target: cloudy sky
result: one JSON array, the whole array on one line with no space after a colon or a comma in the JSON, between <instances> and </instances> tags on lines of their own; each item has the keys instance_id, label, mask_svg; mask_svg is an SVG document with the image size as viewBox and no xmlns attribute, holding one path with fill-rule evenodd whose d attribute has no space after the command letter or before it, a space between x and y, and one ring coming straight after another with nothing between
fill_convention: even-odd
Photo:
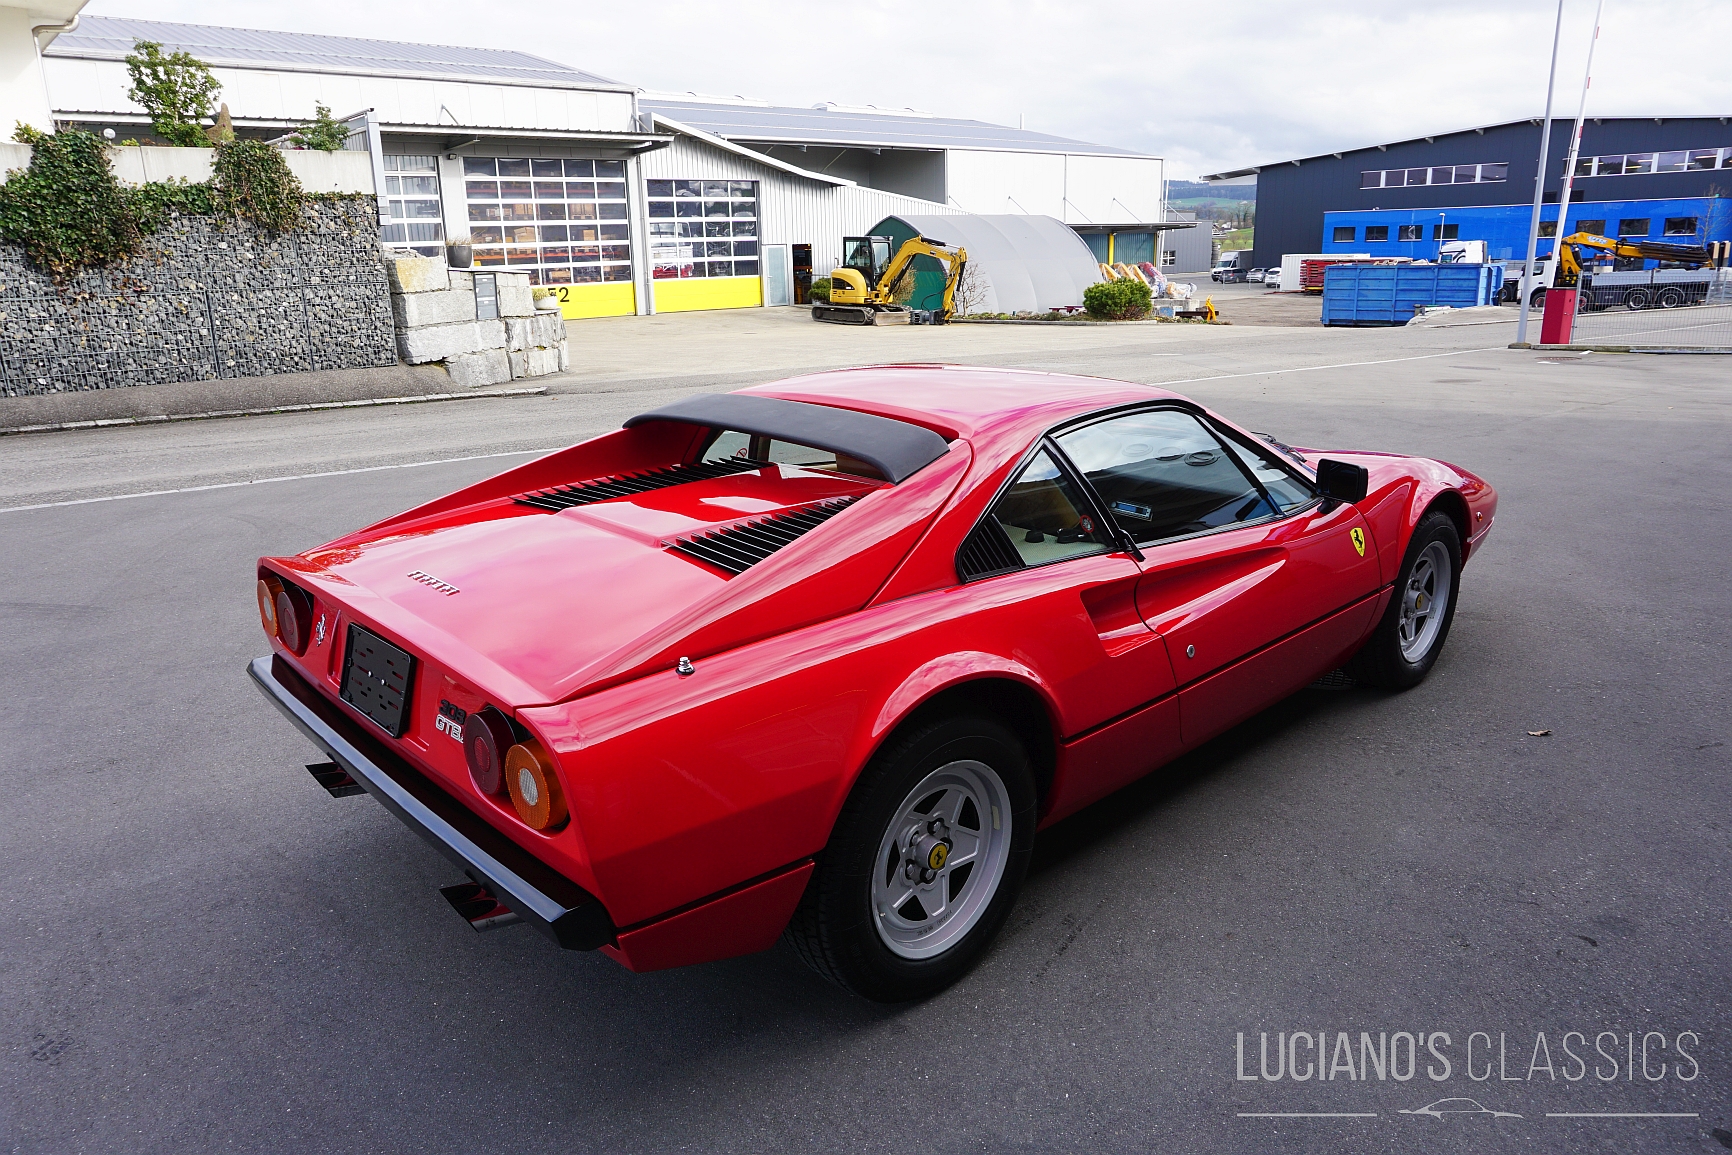
<instances>
[{"instance_id":1,"label":"cloudy sky","mask_svg":"<svg viewBox=\"0 0 1732 1155\"><path fill-rule=\"evenodd\" d=\"M1022 115L1030 129L1155 153L1169 158L1171 179L1535 114L1543 108L1556 0L1454 0L1446 5L1348 0L1241 0L1192 6L1124 0L1008 0L970 5L930 1L690 0L536 0L297 0L94 0L90 14L524 50L649 89L744 95L799 107L822 101L899 106L1014 125ZM1723 64L1723 47L1732 41L1732 2L1722 0L1607 0L1589 112L1653 115L1732 114L1732 74ZM1595 0L1566 0L1557 115L1573 117Z\"/></svg>"}]
</instances>

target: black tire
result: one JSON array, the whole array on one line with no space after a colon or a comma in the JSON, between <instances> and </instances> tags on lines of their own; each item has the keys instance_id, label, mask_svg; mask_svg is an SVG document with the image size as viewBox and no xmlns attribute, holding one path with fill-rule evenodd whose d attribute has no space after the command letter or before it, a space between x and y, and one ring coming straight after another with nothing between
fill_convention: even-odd
<instances>
[{"instance_id":1,"label":"black tire","mask_svg":"<svg viewBox=\"0 0 1732 1155\"><path fill-rule=\"evenodd\" d=\"M1454 521L1445 513L1435 509L1424 516L1414 531L1386 611L1367 642L1345 668L1350 677L1362 684L1393 690L1407 689L1419 684L1429 674L1448 636L1459 595L1462 564L1460 535ZM1437 558L1437 553L1430 548L1438 542L1447 558L1449 586L1437 627L1420 654L1403 651L1404 598L1422 557Z\"/></svg>"},{"instance_id":2,"label":"black tire","mask_svg":"<svg viewBox=\"0 0 1732 1155\"><path fill-rule=\"evenodd\" d=\"M877 1002L902 1002L932 995L956 981L974 965L1003 926L1020 890L1033 844L1037 800L1028 755L1014 734L998 722L982 717L956 717L919 726L892 741L867 766L843 807L831 836L785 935L805 962L824 977L854 993ZM1007 792L1010 834L1003 870L981 913L956 943L931 958L910 959L893 952L879 932L872 898L879 851L911 793L934 771L961 761L978 762L994 771Z\"/></svg>"},{"instance_id":3,"label":"black tire","mask_svg":"<svg viewBox=\"0 0 1732 1155\"><path fill-rule=\"evenodd\" d=\"M1623 308L1632 311L1638 311L1648 308L1652 303L1652 294L1647 288L1638 287L1627 290L1622 299Z\"/></svg>"},{"instance_id":4,"label":"black tire","mask_svg":"<svg viewBox=\"0 0 1732 1155\"><path fill-rule=\"evenodd\" d=\"M1682 289L1674 287L1668 287L1661 290L1657 297L1657 306L1663 309L1673 309L1681 307L1685 304L1685 295Z\"/></svg>"}]
</instances>

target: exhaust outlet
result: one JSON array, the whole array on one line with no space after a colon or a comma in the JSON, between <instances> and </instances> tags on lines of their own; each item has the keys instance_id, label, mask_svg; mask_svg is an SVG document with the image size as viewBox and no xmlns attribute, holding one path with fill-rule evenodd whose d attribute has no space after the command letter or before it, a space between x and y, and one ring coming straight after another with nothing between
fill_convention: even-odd
<instances>
[{"instance_id":1,"label":"exhaust outlet","mask_svg":"<svg viewBox=\"0 0 1732 1155\"><path fill-rule=\"evenodd\" d=\"M365 793L364 787L353 779L340 765L334 762L307 764L306 768L319 784L335 799Z\"/></svg>"},{"instance_id":2,"label":"exhaust outlet","mask_svg":"<svg viewBox=\"0 0 1732 1155\"><path fill-rule=\"evenodd\" d=\"M520 923L522 918L499 901L484 884L472 881L440 888L440 893L460 915L478 932L491 930Z\"/></svg>"}]
</instances>

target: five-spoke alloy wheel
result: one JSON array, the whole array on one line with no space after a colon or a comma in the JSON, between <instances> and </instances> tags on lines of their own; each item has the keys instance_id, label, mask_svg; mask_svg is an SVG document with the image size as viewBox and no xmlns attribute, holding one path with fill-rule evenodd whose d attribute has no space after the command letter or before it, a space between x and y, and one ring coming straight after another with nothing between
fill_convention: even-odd
<instances>
[{"instance_id":1,"label":"five-spoke alloy wheel","mask_svg":"<svg viewBox=\"0 0 1732 1155\"><path fill-rule=\"evenodd\" d=\"M1416 526L1384 614L1367 643L1344 669L1359 683L1391 689L1407 689L1423 680L1437 659L1452 623L1462 562L1460 534L1452 517L1436 508L1424 516Z\"/></svg>"},{"instance_id":2,"label":"five-spoke alloy wheel","mask_svg":"<svg viewBox=\"0 0 1732 1155\"><path fill-rule=\"evenodd\" d=\"M841 986L880 1002L906 1001L932 994L960 978L979 958L1009 916L1032 850L1036 800L1032 768L1022 741L1007 727L990 717L968 715L911 723L870 762L847 799L786 935L808 965Z\"/></svg>"}]
</instances>

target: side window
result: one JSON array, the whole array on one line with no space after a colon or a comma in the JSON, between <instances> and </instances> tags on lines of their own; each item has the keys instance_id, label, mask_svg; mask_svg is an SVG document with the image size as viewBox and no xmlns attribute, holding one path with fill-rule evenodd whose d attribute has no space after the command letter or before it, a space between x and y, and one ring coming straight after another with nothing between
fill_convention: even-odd
<instances>
[{"instance_id":1,"label":"side window","mask_svg":"<svg viewBox=\"0 0 1732 1155\"><path fill-rule=\"evenodd\" d=\"M705 462L716 462L751 459L751 435L733 431L723 431L718 434L705 451L701 460Z\"/></svg>"},{"instance_id":2,"label":"side window","mask_svg":"<svg viewBox=\"0 0 1732 1155\"><path fill-rule=\"evenodd\" d=\"M738 460L766 461L774 464L832 471L875 480L883 480L876 468L864 461L843 453L725 429L717 434L704 453L701 460L707 462Z\"/></svg>"},{"instance_id":3,"label":"side window","mask_svg":"<svg viewBox=\"0 0 1732 1155\"><path fill-rule=\"evenodd\" d=\"M1260 447L1244 444L1229 434L1223 433L1221 438L1254 476L1274 503L1282 513L1306 504L1314 499L1315 493L1311 486L1287 470L1279 461L1276 455Z\"/></svg>"},{"instance_id":4,"label":"side window","mask_svg":"<svg viewBox=\"0 0 1732 1155\"><path fill-rule=\"evenodd\" d=\"M1103 529L1096 524L1080 494L1044 448L1038 453L988 513L997 522L1026 566L1102 552L1108 548Z\"/></svg>"},{"instance_id":5,"label":"side window","mask_svg":"<svg viewBox=\"0 0 1732 1155\"><path fill-rule=\"evenodd\" d=\"M1266 496L1216 438L1194 415L1174 410L1154 410L1106 420L1060 436L1059 445L1092 484L1121 526L1141 544L1254 520L1276 513Z\"/></svg>"}]
</instances>

